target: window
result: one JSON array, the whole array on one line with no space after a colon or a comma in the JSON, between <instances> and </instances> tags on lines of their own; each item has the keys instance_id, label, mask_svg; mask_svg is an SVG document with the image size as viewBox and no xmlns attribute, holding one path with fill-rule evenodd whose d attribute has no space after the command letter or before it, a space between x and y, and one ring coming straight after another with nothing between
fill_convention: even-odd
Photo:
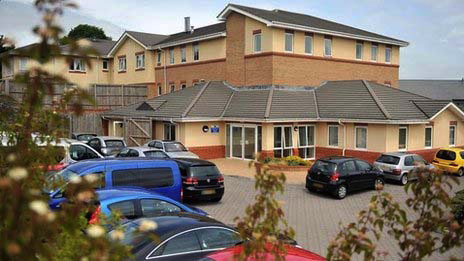
<instances>
[{"instance_id":1,"label":"window","mask_svg":"<svg viewBox=\"0 0 464 261\"><path fill-rule=\"evenodd\" d=\"M372 166L368 163L364 161L358 160L356 160L356 163L358 167L359 172L360 171L367 171L372 169Z\"/></svg>"},{"instance_id":2,"label":"window","mask_svg":"<svg viewBox=\"0 0 464 261\"><path fill-rule=\"evenodd\" d=\"M338 137L339 127L336 125L329 125L328 128L328 146L334 147L338 147Z\"/></svg>"},{"instance_id":3,"label":"window","mask_svg":"<svg viewBox=\"0 0 464 261\"><path fill-rule=\"evenodd\" d=\"M142 215L147 217L152 216L159 214L166 213L181 212L182 210L181 208L175 205L168 202L162 200L152 199L143 199L141 200L140 200L142 212Z\"/></svg>"},{"instance_id":4,"label":"window","mask_svg":"<svg viewBox=\"0 0 464 261\"><path fill-rule=\"evenodd\" d=\"M85 64L83 60L81 59L73 59L70 64L69 70L71 71L78 72L85 72Z\"/></svg>"},{"instance_id":5,"label":"window","mask_svg":"<svg viewBox=\"0 0 464 261\"><path fill-rule=\"evenodd\" d=\"M361 127L357 126L356 128L355 126L355 136L356 142L355 140L356 148L357 149L367 149L367 127Z\"/></svg>"},{"instance_id":6,"label":"window","mask_svg":"<svg viewBox=\"0 0 464 261\"><path fill-rule=\"evenodd\" d=\"M167 140L172 141L176 140L176 125L174 124L169 123L165 123L164 126L164 139Z\"/></svg>"},{"instance_id":7,"label":"window","mask_svg":"<svg viewBox=\"0 0 464 261\"><path fill-rule=\"evenodd\" d=\"M152 188L167 187L173 186L174 180L173 174L171 168L164 168L160 167L160 168L133 169L115 170L112 173L112 181L114 187L125 186L135 186L152 189Z\"/></svg>"},{"instance_id":8,"label":"window","mask_svg":"<svg viewBox=\"0 0 464 261\"><path fill-rule=\"evenodd\" d=\"M126 57L120 57L118 58L119 64L118 71L121 72L126 71L127 67L126 66Z\"/></svg>"},{"instance_id":9,"label":"window","mask_svg":"<svg viewBox=\"0 0 464 261\"><path fill-rule=\"evenodd\" d=\"M404 160L404 165L407 166L414 166L414 158L411 156L406 156Z\"/></svg>"},{"instance_id":10,"label":"window","mask_svg":"<svg viewBox=\"0 0 464 261\"><path fill-rule=\"evenodd\" d=\"M304 159L311 159L315 157L315 149L314 145L315 133L315 127L313 126L300 126L298 127L299 131L299 156Z\"/></svg>"},{"instance_id":11,"label":"window","mask_svg":"<svg viewBox=\"0 0 464 261\"><path fill-rule=\"evenodd\" d=\"M372 43L371 48L371 61L377 61L378 51L378 44L376 43Z\"/></svg>"},{"instance_id":12,"label":"window","mask_svg":"<svg viewBox=\"0 0 464 261\"><path fill-rule=\"evenodd\" d=\"M162 53L163 52L159 51L157 53L157 64L160 65L161 65L161 57Z\"/></svg>"},{"instance_id":13,"label":"window","mask_svg":"<svg viewBox=\"0 0 464 261\"><path fill-rule=\"evenodd\" d=\"M293 154L293 150L292 127L290 126L277 126L275 127L274 128L274 157L278 158L290 156Z\"/></svg>"},{"instance_id":14,"label":"window","mask_svg":"<svg viewBox=\"0 0 464 261\"><path fill-rule=\"evenodd\" d=\"M406 150L407 148L407 134L408 128L406 127L400 127L399 130L399 144L398 146L399 150Z\"/></svg>"},{"instance_id":15,"label":"window","mask_svg":"<svg viewBox=\"0 0 464 261\"><path fill-rule=\"evenodd\" d=\"M344 163L343 164L341 167L341 171L339 171L343 174L346 174L356 172L356 166L354 161L348 161Z\"/></svg>"},{"instance_id":16,"label":"window","mask_svg":"<svg viewBox=\"0 0 464 261\"><path fill-rule=\"evenodd\" d=\"M424 144L426 148L432 148L432 142L433 128L432 126L428 126L426 127L425 128L425 144Z\"/></svg>"},{"instance_id":17,"label":"window","mask_svg":"<svg viewBox=\"0 0 464 261\"><path fill-rule=\"evenodd\" d=\"M27 58L21 57L19 60L19 71L22 72L26 71L27 69L27 65L28 61Z\"/></svg>"},{"instance_id":18,"label":"window","mask_svg":"<svg viewBox=\"0 0 464 261\"><path fill-rule=\"evenodd\" d=\"M169 49L169 52L170 64L174 64L175 63L174 52L174 48L170 48L172 49Z\"/></svg>"},{"instance_id":19,"label":"window","mask_svg":"<svg viewBox=\"0 0 464 261\"><path fill-rule=\"evenodd\" d=\"M136 54L136 69L144 69L145 67L145 54Z\"/></svg>"},{"instance_id":20,"label":"window","mask_svg":"<svg viewBox=\"0 0 464 261\"><path fill-rule=\"evenodd\" d=\"M194 43L192 47L193 47L193 60L195 61L199 61L200 59L199 49L199 45L198 43Z\"/></svg>"},{"instance_id":21,"label":"window","mask_svg":"<svg viewBox=\"0 0 464 261\"><path fill-rule=\"evenodd\" d=\"M456 159L456 153L452 151L446 150L440 150L436 155L437 158L445 160L449 160L452 161Z\"/></svg>"},{"instance_id":22,"label":"window","mask_svg":"<svg viewBox=\"0 0 464 261\"><path fill-rule=\"evenodd\" d=\"M158 86L158 96L162 95L162 87L160 83Z\"/></svg>"},{"instance_id":23,"label":"window","mask_svg":"<svg viewBox=\"0 0 464 261\"><path fill-rule=\"evenodd\" d=\"M185 89L186 88L186 84L184 83L182 84L181 85L181 89Z\"/></svg>"},{"instance_id":24,"label":"window","mask_svg":"<svg viewBox=\"0 0 464 261\"><path fill-rule=\"evenodd\" d=\"M261 45L262 40L261 42L262 37L260 32L261 32L259 29L259 33L254 34L253 37L253 51L256 53L261 52L262 48L261 46L262 44Z\"/></svg>"},{"instance_id":25,"label":"window","mask_svg":"<svg viewBox=\"0 0 464 261\"><path fill-rule=\"evenodd\" d=\"M103 59L102 62L102 70L104 71L108 71L109 69L109 61L107 59Z\"/></svg>"},{"instance_id":26,"label":"window","mask_svg":"<svg viewBox=\"0 0 464 261\"><path fill-rule=\"evenodd\" d=\"M171 84L170 87L170 91L171 93L175 91L175 84Z\"/></svg>"},{"instance_id":27,"label":"window","mask_svg":"<svg viewBox=\"0 0 464 261\"><path fill-rule=\"evenodd\" d=\"M161 142L158 141L154 143L153 147L155 147L157 149L163 150L163 146Z\"/></svg>"},{"instance_id":28,"label":"window","mask_svg":"<svg viewBox=\"0 0 464 261\"><path fill-rule=\"evenodd\" d=\"M305 53L308 54L312 54L313 52L313 38L312 34L306 34L305 37Z\"/></svg>"},{"instance_id":29,"label":"window","mask_svg":"<svg viewBox=\"0 0 464 261\"><path fill-rule=\"evenodd\" d=\"M362 60L363 56L363 42L359 42L359 40L356 44L356 59L358 60Z\"/></svg>"},{"instance_id":30,"label":"window","mask_svg":"<svg viewBox=\"0 0 464 261\"><path fill-rule=\"evenodd\" d=\"M324 40L324 55L327 56L332 56L332 38L326 36Z\"/></svg>"},{"instance_id":31,"label":"window","mask_svg":"<svg viewBox=\"0 0 464 261\"><path fill-rule=\"evenodd\" d=\"M455 146L456 136L456 126L454 125L450 125L449 130L449 145L451 146Z\"/></svg>"},{"instance_id":32,"label":"window","mask_svg":"<svg viewBox=\"0 0 464 261\"><path fill-rule=\"evenodd\" d=\"M391 47L387 47L385 50L385 62L387 63L391 63L391 55L392 51Z\"/></svg>"},{"instance_id":33,"label":"window","mask_svg":"<svg viewBox=\"0 0 464 261\"><path fill-rule=\"evenodd\" d=\"M201 247L200 247L198 239L194 231L184 233L171 239L165 244L164 249L162 255L176 254L180 253L196 251L201 251Z\"/></svg>"},{"instance_id":34,"label":"window","mask_svg":"<svg viewBox=\"0 0 464 261\"><path fill-rule=\"evenodd\" d=\"M146 157L161 158L169 158L169 157L165 152L161 151L145 151L143 152Z\"/></svg>"},{"instance_id":35,"label":"window","mask_svg":"<svg viewBox=\"0 0 464 261\"><path fill-rule=\"evenodd\" d=\"M108 205L108 209L109 208L111 212L118 212L124 216L125 217L135 217L136 215L135 210L135 206L134 201L130 200L128 201L124 201L115 203Z\"/></svg>"},{"instance_id":36,"label":"window","mask_svg":"<svg viewBox=\"0 0 464 261\"><path fill-rule=\"evenodd\" d=\"M285 51L288 52L293 52L293 44L294 36L293 32L286 32L285 35Z\"/></svg>"},{"instance_id":37,"label":"window","mask_svg":"<svg viewBox=\"0 0 464 261\"><path fill-rule=\"evenodd\" d=\"M180 49L181 55L181 63L185 63L186 61L186 49L185 44L183 47L182 45Z\"/></svg>"},{"instance_id":38,"label":"window","mask_svg":"<svg viewBox=\"0 0 464 261\"><path fill-rule=\"evenodd\" d=\"M69 152L71 159L76 160L76 161L88 159L99 158L99 156L93 151L86 147L82 145L71 145L69 149Z\"/></svg>"},{"instance_id":39,"label":"window","mask_svg":"<svg viewBox=\"0 0 464 261\"><path fill-rule=\"evenodd\" d=\"M207 249L209 250L220 249L230 247L235 245L241 241L239 235L235 232L227 229L221 228L206 228L197 230L197 234L199 239L200 244L203 250Z\"/></svg>"}]
</instances>

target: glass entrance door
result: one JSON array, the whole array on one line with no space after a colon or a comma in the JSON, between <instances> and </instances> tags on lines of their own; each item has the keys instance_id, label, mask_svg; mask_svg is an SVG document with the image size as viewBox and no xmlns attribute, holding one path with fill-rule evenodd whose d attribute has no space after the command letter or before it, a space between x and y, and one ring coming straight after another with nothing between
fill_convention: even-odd
<instances>
[{"instance_id":1,"label":"glass entrance door","mask_svg":"<svg viewBox=\"0 0 464 261\"><path fill-rule=\"evenodd\" d=\"M254 159L254 157L256 149L256 128L254 127L245 127L244 130L244 138L243 147L244 153L243 157L247 159Z\"/></svg>"},{"instance_id":2,"label":"glass entrance door","mask_svg":"<svg viewBox=\"0 0 464 261\"><path fill-rule=\"evenodd\" d=\"M227 140L226 145L227 152L225 153L230 157L244 159L253 159L257 152L258 148L258 127L250 125L240 125L228 125L227 127L229 131L226 133L231 133L226 136Z\"/></svg>"},{"instance_id":3,"label":"glass entrance door","mask_svg":"<svg viewBox=\"0 0 464 261\"><path fill-rule=\"evenodd\" d=\"M242 158L242 136L243 128L241 127L236 126L232 126L232 147L231 145L232 154L231 152L232 157Z\"/></svg>"}]
</instances>

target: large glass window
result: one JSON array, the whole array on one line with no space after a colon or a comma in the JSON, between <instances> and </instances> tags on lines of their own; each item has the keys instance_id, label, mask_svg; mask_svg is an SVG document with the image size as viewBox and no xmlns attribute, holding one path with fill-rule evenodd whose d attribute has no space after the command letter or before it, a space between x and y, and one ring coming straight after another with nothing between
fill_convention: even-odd
<instances>
[{"instance_id":1,"label":"large glass window","mask_svg":"<svg viewBox=\"0 0 464 261\"><path fill-rule=\"evenodd\" d=\"M192 47L193 49L193 60L195 61L199 61L200 57L199 50L199 45L198 43L194 43Z\"/></svg>"},{"instance_id":2,"label":"large glass window","mask_svg":"<svg viewBox=\"0 0 464 261\"><path fill-rule=\"evenodd\" d=\"M275 126L274 129L274 157L278 158L290 156L293 154L293 146L292 127L290 126Z\"/></svg>"},{"instance_id":3,"label":"large glass window","mask_svg":"<svg viewBox=\"0 0 464 261\"><path fill-rule=\"evenodd\" d=\"M70 64L69 70L71 71L84 72L86 71L85 66L85 64L83 60L81 59L73 59Z\"/></svg>"},{"instance_id":4,"label":"large glass window","mask_svg":"<svg viewBox=\"0 0 464 261\"><path fill-rule=\"evenodd\" d=\"M367 127L355 127L356 132L355 136L356 140L355 145L356 143L356 149L367 149Z\"/></svg>"},{"instance_id":5,"label":"large glass window","mask_svg":"<svg viewBox=\"0 0 464 261\"><path fill-rule=\"evenodd\" d=\"M376 43L372 43L371 46L371 61L377 61L378 51L378 44Z\"/></svg>"},{"instance_id":6,"label":"large glass window","mask_svg":"<svg viewBox=\"0 0 464 261\"><path fill-rule=\"evenodd\" d=\"M387 47L385 50L385 62L387 63L391 63L391 55L392 51L391 47Z\"/></svg>"},{"instance_id":7,"label":"large glass window","mask_svg":"<svg viewBox=\"0 0 464 261\"><path fill-rule=\"evenodd\" d=\"M451 146L455 146L456 136L456 126L454 125L450 125L449 130L449 145Z\"/></svg>"},{"instance_id":8,"label":"large glass window","mask_svg":"<svg viewBox=\"0 0 464 261\"><path fill-rule=\"evenodd\" d=\"M338 139L338 135L339 129L338 125L329 125L328 128L328 146L334 147L338 147L339 144Z\"/></svg>"},{"instance_id":9,"label":"large glass window","mask_svg":"<svg viewBox=\"0 0 464 261\"><path fill-rule=\"evenodd\" d=\"M305 37L305 53L308 54L312 54L313 52L313 38L311 34L306 34Z\"/></svg>"},{"instance_id":10,"label":"large glass window","mask_svg":"<svg viewBox=\"0 0 464 261\"><path fill-rule=\"evenodd\" d=\"M258 33L253 35L253 50L255 53L260 52L261 52L262 48L261 46L262 46L261 42L262 37L261 33Z\"/></svg>"},{"instance_id":11,"label":"large glass window","mask_svg":"<svg viewBox=\"0 0 464 261\"><path fill-rule=\"evenodd\" d=\"M286 32L285 35L285 51L288 52L293 52L293 42L294 34L290 32Z\"/></svg>"},{"instance_id":12,"label":"large glass window","mask_svg":"<svg viewBox=\"0 0 464 261\"><path fill-rule=\"evenodd\" d=\"M183 47L182 45L180 49L181 53L181 62L184 63L186 62L186 49L185 44Z\"/></svg>"},{"instance_id":13,"label":"large glass window","mask_svg":"<svg viewBox=\"0 0 464 261\"><path fill-rule=\"evenodd\" d=\"M400 127L399 130L399 142L398 146L399 150L406 150L407 148L407 134L408 128L406 127Z\"/></svg>"},{"instance_id":14,"label":"large glass window","mask_svg":"<svg viewBox=\"0 0 464 261\"><path fill-rule=\"evenodd\" d=\"M357 42L356 45L356 59L358 60L362 60L363 56L363 43L361 42Z\"/></svg>"},{"instance_id":15,"label":"large glass window","mask_svg":"<svg viewBox=\"0 0 464 261\"><path fill-rule=\"evenodd\" d=\"M175 62L174 52L174 48L170 48L172 49L169 49L169 54L170 64L174 64Z\"/></svg>"},{"instance_id":16,"label":"large glass window","mask_svg":"<svg viewBox=\"0 0 464 261\"><path fill-rule=\"evenodd\" d=\"M327 56L332 56L332 38L328 37L327 36L324 40L324 55Z\"/></svg>"},{"instance_id":17,"label":"large glass window","mask_svg":"<svg viewBox=\"0 0 464 261\"><path fill-rule=\"evenodd\" d=\"M432 139L433 127L431 126L427 126L429 127L425 127L425 144L424 144L426 148L431 148L432 146Z\"/></svg>"},{"instance_id":18,"label":"large glass window","mask_svg":"<svg viewBox=\"0 0 464 261\"><path fill-rule=\"evenodd\" d=\"M304 159L313 159L315 156L315 149L314 144L315 134L315 130L314 126L299 126L299 156Z\"/></svg>"}]
</instances>

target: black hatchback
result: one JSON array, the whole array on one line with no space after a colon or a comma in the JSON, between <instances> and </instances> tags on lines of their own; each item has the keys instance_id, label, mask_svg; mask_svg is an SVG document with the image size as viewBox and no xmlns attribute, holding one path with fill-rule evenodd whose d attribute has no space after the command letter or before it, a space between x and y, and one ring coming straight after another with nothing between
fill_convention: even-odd
<instances>
[{"instance_id":1,"label":"black hatchback","mask_svg":"<svg viewBox=\"0 0 464 261\"><path fill-rule=\"evenodd\" d=\"M178 163L182 179L183 189L183 200L208 200L218 202L222 199L224 192L224 178L214 163L204 160L189 158L178 158L174 160Z\"/></svg>"},{"instance_id":2,"label":"black hatchback","mask_svg":"<svg viewBox=\"0 0 464 261\"><path fill-rule=\"evenodd\" d=\"M365 161L356 158L336 156L338 157L328 157L317 160L309 170L306 179L306 188L311 191L327 191L337 198L341 199L345 198L348 192L367 189L374 189L379 184L384 185L384 180L382 171Z\"/></svg>"}]
</instances>

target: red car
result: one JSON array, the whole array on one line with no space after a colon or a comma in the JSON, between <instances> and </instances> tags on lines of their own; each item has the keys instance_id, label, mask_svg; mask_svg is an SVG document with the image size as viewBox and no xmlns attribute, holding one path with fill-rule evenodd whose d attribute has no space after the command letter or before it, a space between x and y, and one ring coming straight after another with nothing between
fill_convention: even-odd
<instances>
[{"instance_id":1,"label":"red car","mask_svg":"<svg viewBox=\"0 0 464 261\"><path fill-rule=\"evenodd\" d=\"M321 261L326 259L319 255L303 249L290 245L285 245L287 253L285 260L290 261L311 260L316 261ZM234 256L240 254L243 246L242 245L238 245L233 247L222 250L211 254L206 257L202 261L212 260L217 261L228 261L233 260ZM272 261L275 260L272 253L266 253L265 256L259 259L260 260ZM254 261L258 259L252 258L248 258L247 261Z\"/></svg>"}]
</instances>

